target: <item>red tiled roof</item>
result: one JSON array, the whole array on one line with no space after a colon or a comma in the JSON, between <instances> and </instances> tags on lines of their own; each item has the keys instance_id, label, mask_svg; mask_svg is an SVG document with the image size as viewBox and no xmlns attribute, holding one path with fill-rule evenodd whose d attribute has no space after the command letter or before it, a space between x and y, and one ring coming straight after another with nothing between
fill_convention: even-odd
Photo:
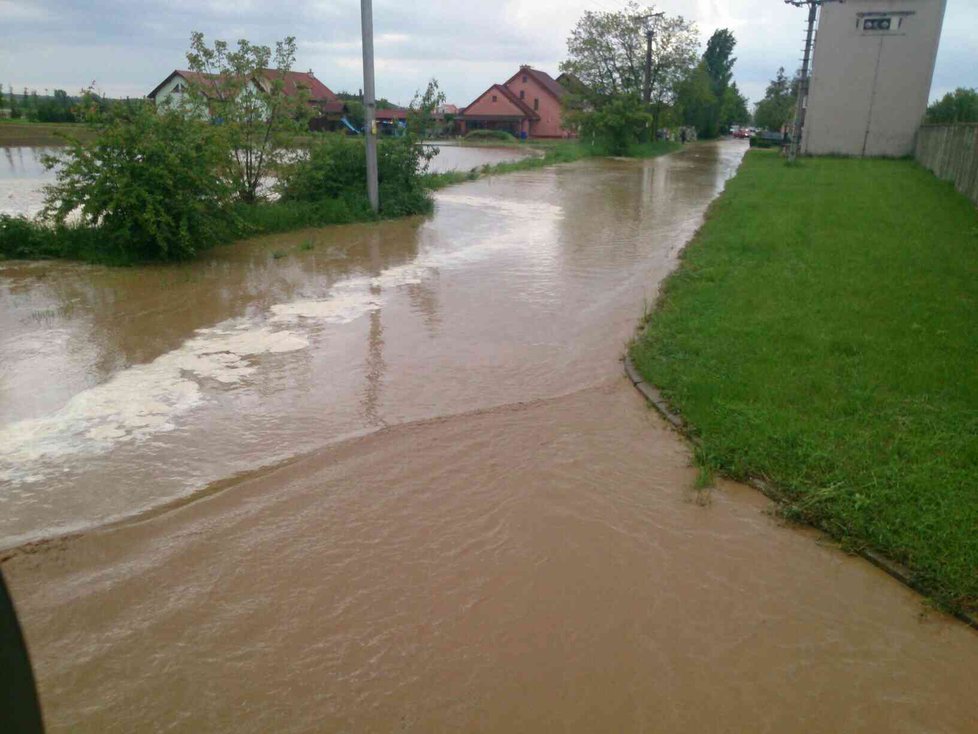
<instances>
[{"instance_id":1,"label":"red tiled roof","mask_svg":"<svg viewBox=\"0 0 978 734\"><path fill-rule=\"evenodd\" d=\"M466 116L469 107L471 107L484 97L491 92L495 91L505 96L507 100L514 104L524 115L533 120L540 120L539 115L522 100L506 87L499 84L494 84L481 94L471 103L465 108L460 111L462 117ZM490 116L488 115L479 115L479 118ZM499 115L502 117L513 117L509 115Z\"/></svg>"},{"instance_id":2,"label":"red tiled roof","mask_svg":"<svg viewBox=\"0 0 978 734\"><path fill-rule=\"evenodd\" d=\"M532 77L558 100L562 98L567 92L560 84L547 73L528 66L522 66L519 71L510 78L505 84L507 85L519 76L524 74Z\"/></svg>"},{"instance_id":3,"label":"red tiled roof","mask_svg":"<svg viewBox=\"0 0 978 734\"><path fill-rule=\"evenodd\" d=\"M310 72L301 72L291 71L283 73L270 69L261 69L258 73L270 82L279 79L283 80L283 91L286 96L291 97L296 96L300 88L306 88L309 93L309 100L313 102L330 101L337 101L336 95Z\"/></svg>"},{"instance_id":4,"label":"red tiled roof","mask_svg":"<svg viewBox=\"0 0 978 734\"><path fill-rule=\"evenodd\" d=\"M263 69L258 72L264 82L262 86L267 88L268 84L277 79L283 79L283 93L287 96L292 97L297 95L300 88L308 89L310 102L334 102L338 99L335 94L311 73L289 71L284 74L270 69ZM214 74L207 74L186 70L175 70L170 74L147 96L154 99L161 88L176 75L182 77L189 83L196 84L206 92L215 90L220 75Z\"/></svg>"}]
</instances>

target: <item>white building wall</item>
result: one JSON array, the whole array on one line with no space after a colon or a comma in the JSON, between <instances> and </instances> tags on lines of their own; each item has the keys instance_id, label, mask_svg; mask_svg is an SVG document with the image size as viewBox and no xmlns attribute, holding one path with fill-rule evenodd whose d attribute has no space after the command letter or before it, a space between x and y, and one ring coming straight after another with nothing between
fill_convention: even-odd
<instances>
[{"instance_id":1,"label":"white building wall","mask_svg":"<svg viewBox=\"0 0 978 734\"><path fill-rule=\"evenodd\" d=\"M844 3L828 2L821 8L805 122L803 152L815 155L836 154L862 156L902 157L913 154L915 135L926 110L942 26L946 0L848 0Z\"/></svg>"}]
</instances>

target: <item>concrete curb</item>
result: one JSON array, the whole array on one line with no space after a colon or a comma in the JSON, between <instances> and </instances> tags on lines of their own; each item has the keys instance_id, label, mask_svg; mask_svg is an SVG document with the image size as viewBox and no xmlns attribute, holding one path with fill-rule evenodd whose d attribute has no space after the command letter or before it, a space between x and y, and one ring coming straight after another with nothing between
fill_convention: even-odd
<instances>
[{"instance_id":1,"label":"concrete curb","mask_svg":"<svg viewBox=\"0 0 978 734\"><path fill-rule=\"evenodd\" d=\"M697 437L692 434L682 417L672 411L655 386L645 381L635 367L627 351L623 358L625 374L633 385L645 398L650 405L688 441L696 446L702 445ZM860 549L851 553L859 556L924 597L929 595L916 581L908 568L869 549ZM785 499L777 489L763 479L751 477L745 482L763 494L778 505L782 504ZM978 632L978 616L962 611L951 611L946 612ZM643 329L637 335L641 337Z\"/></svg>"}]
</instances>

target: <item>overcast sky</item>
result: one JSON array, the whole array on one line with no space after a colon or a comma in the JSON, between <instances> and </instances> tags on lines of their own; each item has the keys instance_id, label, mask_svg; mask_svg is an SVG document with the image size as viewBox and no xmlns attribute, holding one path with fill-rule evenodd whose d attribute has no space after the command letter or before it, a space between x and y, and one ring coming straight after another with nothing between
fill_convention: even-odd
<instances>
[{"instance_id":1,"label":"overcast sky","mask_svg":"<svg viewBox=\"0 0 978 734\"><path fill-rule=\"evenodd\" d=\"M207 37L269 44L290 34L298 38L297 70L311 70L334 91L356 91L362 86L359 0L0 0L0 84L39 90L62 88L73 94L93 82L109 96L144 96L174 68L186 68L185 54L191 30L202 30ZM625 4L620 0L507 0L495 2L373 0L378 94L405 104L432 76L438 79L450 102L465 105L492 83L505 81L523 62L555 74L564 56L569 31L584 10L617 10ZM782 65L790 70L799 66L805 11L785 5L781 0L662 0L654 5L670 14L681 14L697 22L703 44L716 28L732 28L737 39L735 79L753 103L762 97L767 82ZM978 0L949 0L931 98L959 86L978 87Z\"/></svg>"}]
</instances>

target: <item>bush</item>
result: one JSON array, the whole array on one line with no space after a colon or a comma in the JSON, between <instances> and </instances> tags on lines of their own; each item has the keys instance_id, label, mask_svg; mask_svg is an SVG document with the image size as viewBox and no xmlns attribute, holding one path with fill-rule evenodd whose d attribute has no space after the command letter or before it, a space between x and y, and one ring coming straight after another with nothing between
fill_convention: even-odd
<instances>
[{"instance_id":1,"label":"bush","mask_svg":"<svg viewBox=\"0 0 978 734\"><path fill-rule=\"evenodd\" d=\"M513 135L508 132L501 130L495 130L482 129L471 131L463 138L468 141L491 141L516 142L517 140Z\"/></svg>"},{"instance_id":2,"label":"bush","mask_svg":"<svg viewBox=\"0 0 978 734\"><path fill-rule=\"evenodd\" d=\"M629 96L615 97L596 109L581 112L574 116L580 127L582 137L594 139L611 155L626 155L631 147L638 143L643 136L647 134L652 122L652 117L644 111L644 106L637 97Z\"/></svg>"},{"instance_id":3,"label":"bush","mask_svg":"<svg viewBox=\"0 0 978 734\"><path fill-rule=\"evenodd\" d=\"M78 226L51 227L29 220L22 216L0 215L0 259L35 259L78 258L92 260L107 260L98 256L99 235L97 230Z\"/></svg>"},{"instance_id":4,"label":"bush","mask_svg":"<svg viewBox=\"0 0 978 734\"><path fill-rule=\"evenodd\" d=\"M78 210L83 227L99 229L102 253L107 259L136 260L182 260L226 238L234 226L229 185L218 173L226 163L226 148L221 142L219 129L169 112L157 114L152 108L121 108L101 127L98 139L88 146L75 141L61 158L47 158L48 167L58 166L57 182L46 189L45 215L61 228L69 215Z\"/></svg>"},{"instance_id":5,"label":"bush","mask_svg":"<svg viewBox=\"0 0 978 734\"><path fill-rule=\"evenodd\" d=\"M298 202L313 203L342 199L351 210L367 209L365 145L363 139L334 134L318 135L309 149L307 157L291 165L283 174L280 183L282 203ZM378 141L378 172L381 213L385 216L399 216L429 212L432 205L424 180L430 154L410 137Z\"/></svg>"}]
</instances>

